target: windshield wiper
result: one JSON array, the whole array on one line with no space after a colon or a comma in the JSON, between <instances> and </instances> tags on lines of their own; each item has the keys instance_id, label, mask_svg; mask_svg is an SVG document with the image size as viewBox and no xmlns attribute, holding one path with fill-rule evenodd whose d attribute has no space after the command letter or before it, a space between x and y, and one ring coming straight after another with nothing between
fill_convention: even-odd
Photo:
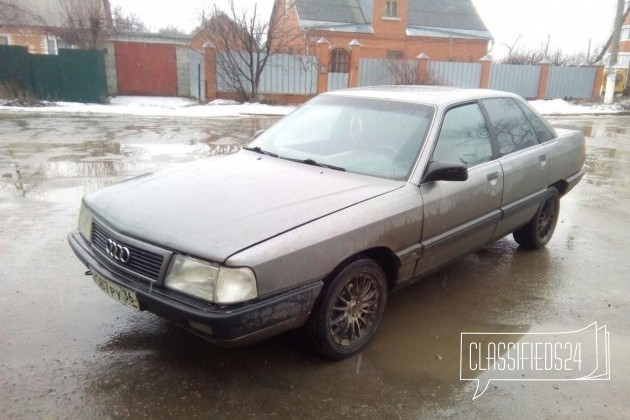
<instances>
[{"instance_id":1,"label":"windshield wiper","mask_svg":"<svg viewBox=\"0 0 630 420\"><path fill-rule=\"evenodd\" d=\"M333 165L326 164L318 162L310 158L304 159L283 158L285 159L297 162L315 166L322 167L334 170L342 171L346 171L346 169L345 168Z\"/></svg>"},{"instance_id":2,"label":"windshield wiper","mask_svg":"<svg viewBox=\"0 0 630 420\"><path fill-rule=\"evenodd\" d=\"M277 158L278 156L277 154L270 152L260 148L259 146L251 147L244 146L243 149L265 155Z\"/></svg>"}]
</instances>

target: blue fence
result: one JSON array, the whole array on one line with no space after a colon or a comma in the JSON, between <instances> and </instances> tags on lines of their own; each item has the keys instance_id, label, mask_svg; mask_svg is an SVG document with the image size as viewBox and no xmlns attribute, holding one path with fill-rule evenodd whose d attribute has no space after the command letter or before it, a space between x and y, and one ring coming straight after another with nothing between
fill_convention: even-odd
<instances>
[{"instance_id":1,"label":"blue fence","mask_svg":"<svg viewBox=\"0 0 630 420\"><path fill-rule=\"evenodd\" d=\"M551 67L545 97L547 99L554 99L558 98L569 99L582 99L591 97L596 76L596 68L590 67Z\"/></svg>"},{"instance_id":2,"label":"blue fence","mask_svg":"<svg viewBox=\"0 0 630 420\"><path fill-rule=\"evenodd\" d=\"M429 70L432 82L441 85L465 88L476 88L480 87L481 75L482 67L481 63L447 62L441 62L438 61L429 63Z\"/></svg>"},{"instance_id":3,"label":"blue fence","mask_svg":"<svg viewBox=\"0 0 630 420\"><path fill-rule=\"evenodd\" d=\"M317 93L318 67L317 57L300 55L276 54L271 56L261 76L259 92L263 94L290 94L313 95ZM358 82L359 86L389 85L396 84L412 84L416 82L418 60L395 60L364 58L360 60ZM550 73L546 88L546 99L563 98L591 98L597 71L595 67L562 67L550 66ZM542 65L518 65L493 63L490 70L489 88L512 92L529 99L537 97ZM436 62L429 62L429 76L431 84L468 88L477 88L481 87L482 64L478 62ZM217 92L233 92L234 88L229 81L230 74L234 77L235 72L227 71L217 63ZM348 87L349 73L329 73L328 78L328 90L342 89ZM218 52L217 61L223 60L222 54L239 54L235 52ZM240 77L247 90L247 83ZM244 63L240 63L241 68L245 68Z\"/></svg>"},{"instance_id":4,"label":"blue fence","mask_svg":"<svg viewBox=\"0 0 630 420\"><path fill-rule=\"evenodd\" d=\"M261 75L259 85L259 93L266 94L317 94L317 57L310 56L279 54L273 54L269 59ZM235 58L234 62L239 63L239 67L247 72L247 67L244 61L240 60L237 52L217 52L217 92L235 92L233 85L230 81L230 77L235 77L236 72L231 72L218 62L228 62L224 54L232 54ZM244 77L239 78L247 91L249 84Z\"/></svg>"},{"instance_id":5,"label":"blue fence","mask_svg":"<svg viewBox=\"0 0 630 420\"><path fill-rule=\"evenodd\" d=\"M492 64L492 67L489 88L499 90L511 92L515 93L525 98L531 99L537 97L539 83L541 71L541 66L537 65Z\"/></svg>"}]
</instances>

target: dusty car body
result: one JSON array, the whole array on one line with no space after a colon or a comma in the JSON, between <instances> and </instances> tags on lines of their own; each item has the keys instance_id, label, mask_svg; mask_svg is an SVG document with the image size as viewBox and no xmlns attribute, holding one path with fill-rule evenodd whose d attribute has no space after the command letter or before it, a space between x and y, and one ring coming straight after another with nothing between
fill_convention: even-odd
<instances>
[{"instance_id":1,"label":"dusty car body","mask_svg":"<svg viewBox=\"0 0 630 420\"><path fill-rule=\"evenodd\" d=\"M301 326L315 349L330 358L342 358L363 348L377 331L391 289L412 282L454 260L510 233L523 247L540 248L550 240L557 220L560 197L570 191L584 175L584 136L579 132L553 129L518 96L503 92L429 87L380 87L338 91L318 96L256 138L250 146L232 155L201 161L160 172L143 175L84 196L78 230L68 235L72 249L107 294L130 307L153 312L217 343L229 345L247 343Z\"/></svg>"}]
</instances>

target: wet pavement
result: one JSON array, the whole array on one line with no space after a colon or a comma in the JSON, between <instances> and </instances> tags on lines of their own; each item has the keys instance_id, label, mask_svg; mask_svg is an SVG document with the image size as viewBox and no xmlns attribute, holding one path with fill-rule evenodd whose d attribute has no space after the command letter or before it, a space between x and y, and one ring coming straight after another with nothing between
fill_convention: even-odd
<instances>
[{"instance_id":1,"label":"wet pavement","mask_svg":"<svg viewBox=\"0 0 630 420\"><path fill-rule=\"evenodd\" d=\"M551 119L554 125L582 129L587 136L588 172L584 180L563 200L559 225L548 248L534 252L523 251L508 237L391 296L382 327L374 341L360 355L331 364L302 348L290 334L238 349L220 349L148 313L137 313L108 298L92 282L66 242L66 234L75 228L81 195L130 176L182 162L238 150L256 130L272 124L273 118L197 119L0 113L0 418L339 418L416 418L625 417L630 411L630 274L630 242L627 230L630 219L630 117L576 117ZM473 402L474 382L460 380L460 333L473 331L526 333L577 330L596 322L610 331L611 381L491 382L487 392Z\"/></svg>"}]
</instances>

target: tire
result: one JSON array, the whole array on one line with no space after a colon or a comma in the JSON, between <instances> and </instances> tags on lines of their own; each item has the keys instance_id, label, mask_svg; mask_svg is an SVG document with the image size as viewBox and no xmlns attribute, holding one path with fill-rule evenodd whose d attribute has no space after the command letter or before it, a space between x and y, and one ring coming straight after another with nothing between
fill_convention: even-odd
<instances>
[{"instance_id":1,"label":"tire","mask_svg":"<svg viewBox=\"0 0 630 420\"><path fill-rule=\"evenodd\" d=\"M514 240L524 248L531 249L539 249L545 246L550 240L553 234L558 220L560 205L560 196L558 190L554 187L550 187L548 192L533 218L523 227L513 233Z\"/></svg>"},{"instance_id":2,"label":"tire","mask_svg":"<svg viewBox=\"0 0 630 420\"><path fill-rule=\"evenodd\" d=\"M322 297L315 306L307 323L304 331L310 347L320 354L330 359L339 360L354 354L366 346L376 333L381 322L385 309L388 291L386 277L381 267L373 260L361 259L352 262L346 266L327 284Z\"/></svg>"}]
</instances>

